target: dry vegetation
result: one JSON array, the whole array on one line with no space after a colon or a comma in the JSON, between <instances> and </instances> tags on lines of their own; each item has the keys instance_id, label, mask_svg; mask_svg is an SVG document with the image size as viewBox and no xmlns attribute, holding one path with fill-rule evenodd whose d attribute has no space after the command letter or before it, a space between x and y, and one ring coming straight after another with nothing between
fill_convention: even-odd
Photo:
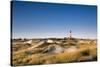
<instances>
[{"instance_id":1,"label":"dry vegetation","mask_svg":"<svg viewBox=\"0 0 100 67\"><path fill-rule=\"evenodd\" d=\"M12 44L12 64L13 66L22 65L33 65L48 64L63 63L69 63L76 62L91 61L96 61L97 59L97 47L96 40L82 40L85 42L78 42L81 40L74 40L70 41L70 43L67 42L69 41L65 41L66 42L62 43L63 41L59 40L60 41L61 41L61 43L56 45L59 45L65 49L67 49L71 47L72 46L76 46L77 50L67 52L69 51L65 50L63 52L57 53L52 53L46 52L48 53L43 53L43 50L47 48L48 48L48 47L49 45L53 45L51 44L48 45L47 43L44 43L48 46L40 46L36 48L28 50L27 49L33 46L30 44Z\"/></svg>"}]
</instances>

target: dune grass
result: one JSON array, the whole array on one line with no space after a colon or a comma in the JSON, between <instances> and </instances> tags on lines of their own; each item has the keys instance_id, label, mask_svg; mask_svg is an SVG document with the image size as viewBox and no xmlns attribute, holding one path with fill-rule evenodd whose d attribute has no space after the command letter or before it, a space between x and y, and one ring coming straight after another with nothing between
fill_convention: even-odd
<instances>
[{"instance_id":1,"label":"dune grass","mask_svg":"<svg viewBox=\"0 0 100 67\"><path fill-rule=\"evenodd\" d=\"M55 54L51 53L52 54L46 53L42 53L40 52L44 49L40 48L36 48L31 50L24 49L23 51L22 49L17 51L12 51L12 64L13 66L24 65L35 65L46 64L50 64L65 63L79 62L86 61L92 61L97 60L97 47L95 43L94 42L90 42L90 44L86 43L76 43L75 47L76 46L77 46L77 50L72 52L68 52L64 51L65 52ZM26 46L25 47L26 49Z\"/></svg>"}]
</instances>

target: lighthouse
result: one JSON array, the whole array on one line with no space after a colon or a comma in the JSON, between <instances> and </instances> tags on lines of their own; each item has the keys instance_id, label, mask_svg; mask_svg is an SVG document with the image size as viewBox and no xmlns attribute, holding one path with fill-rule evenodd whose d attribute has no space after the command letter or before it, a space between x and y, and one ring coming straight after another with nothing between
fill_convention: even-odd
<instances>
[{"instance_id":1,"label":"lighthouse","mask_svg":"<svg viewBox=\"0 0 100 67\"><path fill-rule=\"evenodd\" d=\"M73 38L72 37L72 31L70 29L69 34L69 39Z\"/></svg>"}]
</instances>

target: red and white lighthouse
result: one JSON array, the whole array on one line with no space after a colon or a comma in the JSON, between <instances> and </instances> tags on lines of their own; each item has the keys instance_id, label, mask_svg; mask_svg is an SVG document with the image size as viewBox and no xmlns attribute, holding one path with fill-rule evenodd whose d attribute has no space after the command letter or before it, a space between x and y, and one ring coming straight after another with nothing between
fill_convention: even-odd
<instances>
[{"instance_id":1,"label":"red and white lighthouse","mask_svg":"<svg viewBox=\"0 0 100 67\"><path fill-rule=\"evenodd\" d=\"M70 29L69 33L69 37L71 40L72 36L72 31Z\"/></svg>"}]
</instances>

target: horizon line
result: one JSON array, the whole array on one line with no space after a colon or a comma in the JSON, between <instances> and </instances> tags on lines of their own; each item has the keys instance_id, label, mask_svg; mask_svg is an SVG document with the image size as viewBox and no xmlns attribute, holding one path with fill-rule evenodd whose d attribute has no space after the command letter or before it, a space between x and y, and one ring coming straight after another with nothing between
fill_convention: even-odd
<instances>
[{"instance_id":1,"label":"horizon line","mask_svg":"<svg viewBox=\"0 0 100 67\"><path fill-rule=\"evenodd\" d=\"M13 36L12 34L11 39L20 39L18 38L25 39L37 39L41 38L39 39L51 38L70 38L70 35L64 36L58 36L60 37L56 36L51 36L39 37L33 37L35 36L27 37L23 37L21 36L17 37L13 37ZM71 38L75 38L84 39L97 39L97 35L96 37L91 37L83 36L85 37L81 36L83 37L79 36L72 36L71 34Z\"/></svg>"}]
</instances>

